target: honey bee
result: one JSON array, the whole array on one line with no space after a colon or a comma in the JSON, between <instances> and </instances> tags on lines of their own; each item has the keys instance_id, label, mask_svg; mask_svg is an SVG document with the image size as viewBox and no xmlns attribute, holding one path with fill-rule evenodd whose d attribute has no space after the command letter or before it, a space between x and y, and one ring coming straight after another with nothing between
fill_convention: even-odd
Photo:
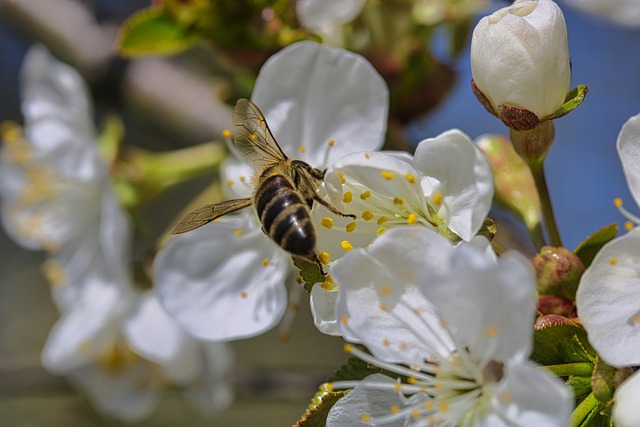
<instances>
[{"instance_id":1,"label":"honey bee","mask_svg":"<svg viewBox=\"0 0 640 427\"><path fill-rule=\"evenodd\" d=\"M170 233L179 234L198 228L224 215L252 206L261 223L263 232L283 249L295 257L305 258L316 264L323 275L325 274L316 249L316 233L310 212L315 200L334 214L355 219L355 215L343 213L320 197L317 190L324 177L324 172L311 166L304 161L288 158L283 152L273 136L263 115L259 108L248 99L240 99L236 104L233 116L233 122L236 131L233 140L236 149L256 170L253 180L253 193L251 197L230 200L219 203L205 205L187 214L179 220Z\"/></svg>"}]
</instances>

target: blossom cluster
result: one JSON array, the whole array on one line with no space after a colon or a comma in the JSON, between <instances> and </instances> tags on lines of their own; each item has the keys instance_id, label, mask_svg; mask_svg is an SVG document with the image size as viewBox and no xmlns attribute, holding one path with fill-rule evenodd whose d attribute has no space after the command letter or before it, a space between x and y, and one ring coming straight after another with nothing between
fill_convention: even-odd
<instances>
[{"instance_id":1,"label":"blossom cluster","mask_svg":"<svg viewBox=\"0 0 640 427\"><path fill-rule=\"evenodd\" d=\"M306 415L329 426L586 426L607 423L621 427L639 425L640 341L638 218L615 202L628 221L625 234L616 238L617 228L598 230L574 251L562 247L544 174L544 160L554 138L553 120L566 115L581 104L588 90L583 84L570 91L571 71L566 24L560 7L551 0L519 0L481 19L471 37L472 90L484 107L506 125L513 147L496 146L487 135L476 141L457 128L421 140L412 152L384 149L393 95L383 77L365 57L341 47L340 28L360 15L367 1L297 1L299 22L325 42L299 41L281 49L262 64L249 101L238 102L232 127L220 136L230 153L221 166L219 183L225 197L186 215L196 224L183 234L164 238L142 281L133 272L131 251L133 226L114 182L121 158L111 135L95 130L89 91L77 71L56 59L42 46L33 46L24 61L21 77L24 126L7 121L0 126L3 145L0 160L0 219L11 238L24 248L45 252L44 272L60 315L42 351L42 364L49 372L66 377L103 415L132 423L150 416L163 390L176 387L202 412L215 415L233 402L231 341L257 336L278 326L286 334L298 303L306 291L314 323L319 332L342 338L354 369L340 369L322 388ZM496 226L489 216L496 199L516 212L534 212L525 222L538 255L532 260L495 242ZM630 191L640 207L640 118L637 114L622 127L617 146ZM296 232L313 248L308 260L283 243ZM162 0L162 13L194 4ZM270 192L269 209L257 202Z\"/></svg>"}]
</instances>

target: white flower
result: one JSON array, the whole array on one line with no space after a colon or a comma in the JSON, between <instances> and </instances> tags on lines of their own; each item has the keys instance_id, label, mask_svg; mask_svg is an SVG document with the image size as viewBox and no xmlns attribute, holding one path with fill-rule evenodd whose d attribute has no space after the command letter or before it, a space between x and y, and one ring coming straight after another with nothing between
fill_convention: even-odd
<instances>
[{"instance_id":1,"label":"white flower","mask_svg":"<svg viewBox=\"0 0 640 427\"><path fill-rule=\"evenodd\" d=\"M483 251L464 242L454 247L450 242L430 229L402 227L389 231L375 241L369 249L359 249L344 257L331 271L341 289L336 306L345 340L366 345L371 355L349 344L346 350L369 363L397 375L398 379L380 375L371 376L359 383L341 382L333 383L333 388L356 387L332 408L327 421L329 427L362 425L424 426L429 425L458 426L565 426L572 406L572 393L562 382L527 360L533 345L533 331L535 280L529 265L521 258L506 255L497 260L486 257ZM409 377L408 382L402 382L400 376Z\"/></svg>"},{"instance_id":2,"label":"white flower","mask_svg":"<svg viewBox=\"0 0 640 427\"><path fill-rule=\"evenodd\" d=\"M225 343L200 343L182 331L161 307L154 293L150 291L140 295L132 293L119 300L118 315L105 319L95 319L94 315L81 307L70 311L56 324L45 345L42 357L43 364L50 372L67 376L71 383L87 396L99 413L127 422L137 422L149 416L155 408L161 393L170 384L183 390L187 398L204 413L213 414L225 408L231 403L232 395L228 379L232 361L230 350ZM99 327L83 328L84 324L97 324ZM93 298L100 299L100 294L94 294Z\"/></svg>"},{"instance_id":3,"label":"white flower","mask_svg":"<svg viewBox=\"0 0 640 427\"><path fill-rule=\"evenodd\" d=\"M600 16L617 24L632 27L640 27L640 3L636 0L611 0L607 1L595 0L564 0L567 4Z\"/></svg>"},{"instance_id":4,"label":"white flower","mask_svg":"<svg viewBox=\"0 0 640 427\"><path fill-rule=\"evenodd\" d=\"M636 229L611 241L600 250L581 279L576 296L578 314L588 332L589 340L601 357L610 365L620 367L640 364L640 274L637 268L640 262L640 230ZM622 128L617 141L618 150L630 191L636 203L640 206L640 134L640 115L636 115L628 120ZM622 212L631 217L627 211Z\"/></svg>"},{"instance_id":5,"label":"white flower","mask_svg":"<svg viewBox=\"0 0 640 427\"><path fill-rule=\"evenodd\" d=\"M271 328L280 321L287 305L285 283L294 274L289 255L263 234L253 209L239 215L226 217L173 239L160 251L155 263L155 281L162 304L184 329L199 339L212 340L229 340L257 335ZM378 149L382 144L386 127L388 92L384 82L371 65L359 56L340 49L334 49L310 42L300 42L287 47L267 61L259 73L251 100L263 111L273 134L286 155L303 160L315 167L323 168L345 155L357 151ZM253 171L248 165L237 159L229 162L224 172L224 180L235 195L246 196L251 192L250 184Z\"/></svg>"},{"instance_id":6,"label":"white flower","mask_svg":"<svg viewBox=\"0 0 640 427\"><path fill-rule=\"evenodd\" d=\"M635 427L640 425L640 411L638 407L638 396L640 396L640 373L638 371L622 383L616 390L614 396L614 403L612 411L613 422L616 427Z\"/></svg>"},{"instance_id":7,"label":"white flower","mask_svg":"<svg viewBox=\"0 0 640 427\"><path fill-rule=\"evenodd\" d=\"M297 0L296 7L296 12L301 24L308 29L320 35L326 40L338 43L340 39L340 27L356 18L361 11L365 4L366 0Z\"/></svg>"},{"instance_id":8,"label":"white flower","mask_svg":"<svg viewBox=\"0 0 640 427\"><path fill-rule=\"evenodd\" d=\"M70 67L57 61L40 45L30 49L25 59L21 75L22 107L25 119L24 137L16 125L5 125L3 137L4 143L0 165L2 219L6 232L20 245L32 249L46 249L50 255L45 263L45 272L53 286L53 295L60 310L65 311L72 305L85 304L87 310L95 310L96 317L107 316L120 296L130 285L127 268L130 241L128 218L118 204L109 182L105 166L99 156L87 88L78 73ZM101 292L104 301L94 307L89 307L83 296L85 292Z\"/></svg>"},{"instance_id":9,"label":"white flower","mask_svg":"<svg viewBox=\"0 0 640 427\"><path fill-rule=\"evenodd\" d=\"M320 233L318 246L328 262L333 262L355 247L362 247L368 244L378 235L395 226L426 226L451 237L452 232L467 242L473 239L482 226L491 206L494 190L493 175L485 157L466 135L458 130L450 130L436 137L422 141L418 146L413 158L405 153L360 152L347 156L330 167L325 176L325 185L333 204L343 211L357 216L357 220L339 218L325 211L315 210L314 214L323 227L332 229ZM334 311L334 303L339 290L329 282L312 288L310 301L315 324L321 332L336 335L340 333Z\"/></svg>"},{"instance_id":10,"label":"white flower","mask_svg":"<svg viewBox=\"0 0 640 427\"><path fill-rule=\"evenodd\" d=\"M557 4L550 0L518 0L511 5L501 9L481 19L473 33L471 45L471 62L473 79L478 89L487 97L495 112L499 112L501 105L512 106L532 112L541 120L555 112L564 102L570 83L570 62L566 26L563 15Z\"/></svg>"}]
</instances>

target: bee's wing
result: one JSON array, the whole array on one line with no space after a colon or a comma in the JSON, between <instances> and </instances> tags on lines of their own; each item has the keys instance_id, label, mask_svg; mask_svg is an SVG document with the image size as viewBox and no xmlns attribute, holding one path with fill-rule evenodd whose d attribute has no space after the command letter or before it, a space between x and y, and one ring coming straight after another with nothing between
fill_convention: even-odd
<instances>
[{"instance_id":1,"label":"bee's wing","mask_svg":"<svg viewBox=\"0 0 640 427\"><path fill-rule=\"evenodd\" d=\"M200 227L224 215L237 211L246 207L250 206L252 202L250 198L244 198L242 199L234 199L219 203L205 205L187 214L181 218L175 226L171 229L170 234L180 234Z\"/></svg>"},{"instance_id":2,"label":"bee's wing","mask_svg":"<svg viewBox=\"0 0 640 427\"><path fill-rule=\"evenodd\" d=\"M234 144L239 152L248 162L253 164L257 168L280 162L287 158L274 138L262 113L258 107L250 101L246 99L239 99L236 105L233 116L233 120L235 127Z\"/></svg>"}]
</instances>

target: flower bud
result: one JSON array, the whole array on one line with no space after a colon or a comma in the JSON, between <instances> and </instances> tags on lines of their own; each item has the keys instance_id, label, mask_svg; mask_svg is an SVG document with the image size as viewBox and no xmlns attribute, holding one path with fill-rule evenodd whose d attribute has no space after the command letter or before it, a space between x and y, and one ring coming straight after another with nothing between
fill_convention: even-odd
<instances>
[{"instance_id":1,"label":"flower bud","mask_svg":"<svg viewBox=\"0 0 640 427\"><path fill-rule=\"evenodd\" d=\"M566 24L560 8L551 0L518 0L510 6L501 9L481 19L473 33L471 48L471 61L474 90L488 110L499 117L509 126L512 121L523 130L534 127L561 107L569 90L570 78L570 63Z\"/></svg>"},{"instance_id":2,"label":"flower bud","mask_svg":"<svg viewBox=\"0 0 640 427\"><path fill-rule=\"evenodd\" d=\"M553 295L543 295L536 301L536 310L545 315L560 315L566 317L575 317L575 305L571 302L561 297Z\"/></svg>"},{"instance_id":3,"label":"flower bud","mask_svg":"<svg viewBox=\"0 0 640 427\"><path fill-rule=\"evenodd\" d=\"M533 266L536 272L538 283L538 290L543 295L556 295L571 301L575 301L575 295L579 282L580 278L585 270L584 266L580 259L574 253L563 247L554 247L544 246L540 251L533 259Z\"/></svg>"}]
</instances>

